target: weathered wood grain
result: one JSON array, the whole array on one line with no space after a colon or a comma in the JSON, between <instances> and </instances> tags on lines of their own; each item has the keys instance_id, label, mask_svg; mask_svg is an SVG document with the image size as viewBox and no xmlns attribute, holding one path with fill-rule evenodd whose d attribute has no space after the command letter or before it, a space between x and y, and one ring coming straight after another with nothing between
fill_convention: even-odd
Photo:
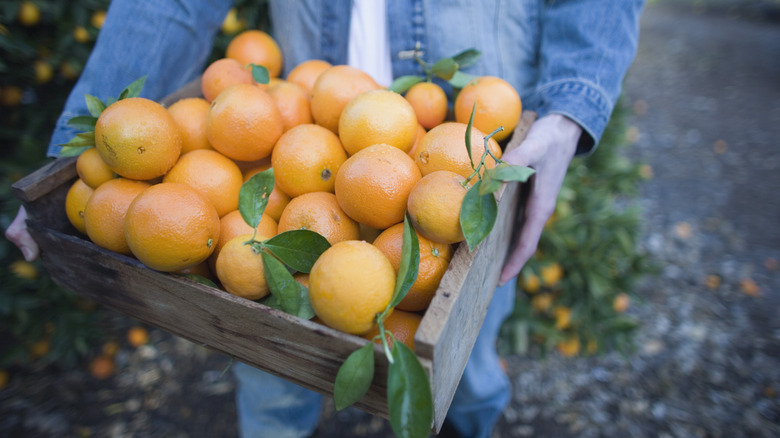
<instances>
[{"instance_id":1,"label":"weathered wood grain","mask_svg":"<svg viewBox=\"0 0 780 438\"><path fill-rule=\"evenodd\" d=\"M431 385L434 389L434 430L440 430L491 300L515 229L519 226L517 218L522 218L521 183L503 184L496 194L499 205L498 218L490 235L471 252L465 242L459 245L415 336L416 352L418 356L432 359ZM520 145L536 117L536 113L525 112L506 149L510 150Z\"/></svg>"}]
</instances>

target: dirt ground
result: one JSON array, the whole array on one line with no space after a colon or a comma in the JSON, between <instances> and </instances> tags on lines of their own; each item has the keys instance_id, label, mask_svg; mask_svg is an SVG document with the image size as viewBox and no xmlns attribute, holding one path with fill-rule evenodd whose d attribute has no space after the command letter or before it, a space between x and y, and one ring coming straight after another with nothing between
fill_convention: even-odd
<instances>
[{"instance_id":1,"label":"dirt ground","mask_svg":"<svg viewBox=\"0 0 780 438\"><path fill-rule=\"evenodd\" d=\"M648 2L642 21L639 52L625 83L625 95L633 107L630 156L651 165L654 177L643 184L639 201L644 215L642 245L662 267L661 273L643 282L637 292L641 300L629 310L642 322L637 338L639 352L627 358L613 353L593 358L506 357L515 396L493 433L493 437L761 437L780 436L780 295L780 271L771 260L780 261L780 150L777 146L780 126L780 9L778 1L665 1ZM110 326L122 343L117 359L117 373L107 380L96 380L84 369L63 371L51 368L14 370L8 385L0 392L0 436L162 437L232 437L237 435L233 377L227 370L231 359L151 327L151 343L135 350L121 339L127 328L137 322L113 313ZM352 408L336 413L328 399L316 437L391 437L387 422ZM746 294L743 282L748 277L761 289L757 295ZM705 280L713 274L722 280L717 288L708 287Z\"/></svg>"}]
</instances>

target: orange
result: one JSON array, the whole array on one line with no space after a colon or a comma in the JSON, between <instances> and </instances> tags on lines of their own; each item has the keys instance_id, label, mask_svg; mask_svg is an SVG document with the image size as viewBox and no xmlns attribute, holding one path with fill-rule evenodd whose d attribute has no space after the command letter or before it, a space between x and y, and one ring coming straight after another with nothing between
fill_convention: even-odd
<instances>
[{"instance_id":1,"label":"orange","mask_svg":"<svg viewBox=\"0 0 780 438\"><path fill-rule=\"evenodd\" d=\"M239 194L243 180L243 176L239 168L232 160L213 150L199 149L182 155L175 165L163 178L163 182L174 182L187 184L200 192L212 203L220 217L238 208Z\"/></svg>"},{"instance_id":2,"label":"orange","mask_svg":"<svg viewBox=\"0 0 780 438\"><path fill-rule=\"evenodd\" d=\"M274 170L275 180L281 190L290 196L295 197L306 193L319 191L334 192L336 174L348 158L337 135L322 126L311 124L305 124L294 127L281 136L275 146L271 156L271 165Z\"/></svg>"},{"instance_id":3,"label":"orange","mask_svg":"<svg viewBox=\"0 0 780 438\"><path fill-rule=\"evenodd\" d=\"M265 276L261 254L255 250L252 246L245 243L252 238L252 234L244 234L232 238L225 244L216 260L216 274L226 291L251 300L257 300L269 294L269 288ZM256 236L256 240L266 240L266 236Z\"/></svg>"},{"instance_id":4,"label":"orange","mask_svg":"<svg viewBox=\"0 0 780 438\"><path fill-rule=\"evenodd\" d=\"M86 205L94 190L85 183L81 179L77 179L70 188L67 193L65 201L65 209L68 219L73 226L82 233L86 235L86 230L84 221L85 209Z\"/></svg>"},{"instance_id":5,"label":"orange","mask_svg":"<svg viewBox=\"0 0 780 438\"><path fill-rule=\"evenodd\" d=\"M227 88L213 101L207 117L206 130L209 142L215 149L233 160L248 161L255 161L269 156L276 142L283 132L283 120L273 100L267 92L253 85L247 84L238 84Z\"/></svg>"},{"instance_id":6,"label":"orange","mask_svg":"<svg viewBox=\"0 0 780 438\"><path fill-rule=\"evenodd\" d=\"M577 335L572 335L564 340L560 341L556 344L556 348L561 355L565 357L571 357L576 356L579 354L581 346L580 341Z\"/></svg>"},{"instance_id":7,"label":"orange","mask_svg":"<svg viewBox=\"0 0 780 438\"><path fill-rule=\"evenodd\" d=\"M229 10L221 25L221 31L226 34L231 35L235 34L242 30L244 30L246 25L244 20L238 18L238 12L236 8L232 6Z\"/></svg>"},{"instance_id":8,"label":"orange","mask_svg":"<svg viewBox=\"0 0 780 438\"><path fill-rule=\"evenodd\" d=\"M293 275L294 280L298 282L307 288L309 287L309 274L307 273L298 272Z\"/></svg>"},{"instance_id":9,"label":"orange","mask_svg":"<svg viewBox=\"0 0 780 438\"><path fill-rule=\"evenodd\" d=\"M113 358L109 356L105 355L101 355L91 360L89 367L90 374L94 377L102 380L107 378L114 374L116 367Z\"/></svg>"},{"instance_id":10,"label":"orange","mask_svg":"<svg viewBox=\"0 0 780 438\"><path fill-rule=\"evenodd\" d=\"M404 95L405 99L410 103L414 110L418 121L427 131L444 122L447 115L448 106L446 92L438 85L431 82L421 82L412 86Z\"/></svg>"},{"instance_id":11,"label":"orange","mask_svg":"<svg viewBox=\"0 0 780 438\"><path fill-rule=\"evenodd\" d=\"M151 185L149 183L121 178L117 178L106 182L96 189L94 191L87 202L84 211L84 221L86 233L92 242L99 246L119 253L130 254L130 250L126 241L124 231L124 223L127 210L134 199Z\"/></svg>"},{"instance_id":12,"label":"orange","mask_svg":"<svg viewBox=\"0 0 780 438\"><path fill-rule=\"evenodd\" d=\"M476 167L480 162L484 149L484 134L479 130L472 127L471 136L472 158L470 162L465 142L466 124L455 122L445 122L433 128L424 135L417 146L414 158L423 175L439 170L448 170L459 174L465 178L470 177L474 171L471 162ZM496 141L491 138L489 142L490 149L497 158L501 157L500 147ZM485 161L488 168L495 167L496 161L488 154Z\"/></svg>"},{"instance_id":13,"label":"orange","mask_svg":"<svg viewBox=\"0 0 780 438\"><path fill-rule=\"evenodd\" d=\"M291 230L304 229L316 232L325 237L331 245L344 240L355 240L359 238L359 227L358 223L345 214L339 205L335 195L328 192L311 192L293 198L284 210L279 221L278 233Z\"/></svg>"},{"instance_id":14,"label":"orange","mask_svg":"<svg viewBox=\"0 0 780 438\"><path fill-rule=\"evenodd\" d=\"M462 176L450 171L435 171L422 177L409 194L408 205L408 213L416 231L421 235L434 242L449 244L457 243L465 239L460 224L460 209L469 186L463 186L465 180Z\"/></svg>"},{"instance_id":15,"label":"orange","mask_svg":"<svg viewBox=\"0 0 780 438\"><path fill-rule=\"evenodd\" d=\"M295 126L302 124L313 123L313 119L311 115L309 97L306 91L298 85L290 82L281 81L268 87L268 92L273 99L282 117L284 129L286 131Z\"/></svg>"},{"instance_id":16,"label":"orange","mask_svg":"<svg viewBox=\"0 0 780 438\"><path fill-rule=\"evenodd\" d=\"M414 351L414 337L422 320L422 316L418 314L397 309L384 319L385 330L391 332L393 336ZM380 336L378 325L362 337L371 341L376 337L375 343L382 344ZM387 334L387 341L390 348L394 345L391 335Z\"/></svg>"},{"instance_id":17,"label":"orange","mask_svg":"<svg viewBox=\"0 0 780 438\"><path fill-rule=\"evenodd\" d=\"M132 326L127 332L127 339L130 344L135 347L139 347L145 345L149 343L149 334L147 330L143 327L139 326Z\"/></svg>"},{"instance_id":18,"label":"orange","mask_svg":"<svg viewBox=\"0 0 780 438\"><path fill-rule=\"evenodd\" d=\"M322 72L314 84L311 94L311 112L316 123L338 134L339 120L342 110L351 100L362 92L381 88L370 75L359 69L345 65L335 65Z\"/></svg>"},{"instance_id":19,"label":"orange","mask_svg":"<svg viewBox=\"0 0 780 438\"><path fill-rule=\"evenodd\" d=\"M168 108L169 112L179 126L182 137L182 154L198 149L213 149L209 143L206 133L206 119L209 108L209 103L205 99L198 97L180 99Z\"/></svg>"},{"instance_id":20,"label":"orange","mask_svg":"<svg viewBox=\"0 0 780 438\"><path fill-rule=\"evenodd\" d=\"M618 313L623 313L629 308L630 304L630 297L625 293L620 292L613 300L613 309Z\"/></svg>"},{"instance_id":21,"label":"orange","mask_svg":"<svg viewBox=\"0 0 780 438\"><path fill-rule=\"evenodd\" d=\"M336 176L335 193L340 206L353 219L374 228L383 229L403 221L409 195L413 187L421 177L420 171L409 156L400 149L389 145L379 144L363 149L346 160Z\"/></svg>"},{"instance_id":22,"label":"orange","mask_svg":"<svg viewBox=\"0 0 780 438\"><path fill-rule=\"evenodd\" d=\"M234 59L226 58L221 58L211 63L204 71L201 77L201 88L203 95L208 102L213 101L220 93L231 85L240 84L254 84L254 80L250 69L246 68L244 64Z\"/></svg>"},{"instance_id":23,"label":"orange","mask_svg":"<svg viewBox=\"0 0 780 438\"><path fill-rule=\"evenodd\" d=\"M220 223L217 211L204 195L186 184L169 182L163 182L152 186L139 195L128 208L124 228L128 246L134 255L147 266L158 271L173 272L197 265L207 259L218 242L220 231Z\"/></svg>"},{"instance_id":24,"label":"orange","mask_svg":"<svg viewBox=\"0 0 780 438\"><path fill-rule=\"evenodd\" d=\"M27 26L32 26L36 25L40 21L41 15L41 11L37 4L32 1L26 0L21 2L18 9L17 18L22 25Z\"/></svg>"},{"instance_id":25,"label":"orange","mask_svg":"<svg viewBox=\"0 0 780 438\"><path fill-rule=\"evenodd\" d=\"M227 242L236 236L253 233L253 229L244 219L239 210L234 210L221 217L220 222L220 235L213 253L209 258L209 262L213 268L221 250ZM256 228L258 236L263 236L269 238L277 234L278 230L278 225L276 221L268 215L264 213L261 217L260 222Z\"/></svg>"},{"instance_id":26,"label":"orange","mask_svg":"<svg viewBox=\"0 0 780 438\"><path fill-rule=\"evenodd\" d=\"M411 149L408 151L408 155L414 159L414 158L416 154L419 143L422 138L427 132L423 126L418 123L418 127L417 132L415 139L415 141Z\"/></svg>"},{"instance_id":27,"label":"orange","mask_svg":"<svg viewBox=\"0 0 780 438\"><path fill-rule=\"evenodd\" d=\"M92 147L83 151L78 157L76 163L77 172L80 178L85 184L94 189L103 183L115 177L114 173L102 159L96 148Z\"/></svg>"},{"instance_id":28,"label":"orange","mask_svg":"<svg viewBox=\"0 0 780 438\"><path fill-rule=\"evenodd\" d=\"M372 90L360 94L354 98L344 107L339 120L338 134L345 149L349 155L353 155L364 148L381 143L397 147L405 152L411 150L416 138L418 126L417 118L411 105L400 94L387 90Z\"/></svg>"},{"instance_id":29,"label":"orange","mask_svg":"<svg viewBox=\"0 0 780 438\"><path fill-rule=\"evenodd\" d=\"M311 59L302 62L293 68L288 74L286 80L289 82L294 83L302 87L306 92L308 97L311 94L314 84L319 76L323 72L332 66L329 62L317 59Z\"/></svg>"},{"instance_id":30,"label":"orange","mask_svg":"<svg viewBox=\"0 0 780 438\"><path fill-rule=\"evenodd\" d=\"M476 101L476 109L473 126L488 134L500 127L504 127L502 131L497 132L492 138L499 142L509 137L520 120L522 108L521 99L513 86L501 78L490 76L483 76L472 81L460 90L455 100L454 106L455 118L457 122L468 123Z\"/></svg>"},{"instance_id":31,"label":"orange","mask_svg":"<svg viewBox=\"0 0 780 438\"><path fill-rule=\"evenodd\" d=\"M230 42L226 50L226 57L234 59L238 61L243 65L255 64L265 66L271 77L278 77L281 72L283 61L283 55L277 43L271 36L264 32L259 30L246 30L235 36Z\"/></svg>"},{"instance_id":32,"label":"orange","mask_svg":"<svg viewBox=\"0 0 780 438\"><path fill-rule=\"evenodd\" d=\"M309 276L309 297L313 309L322 322L333 328L347 333L360 335L366 333L374 326L376 315L385 310L391 300L395 286L396 276L392 265L379 249L367 242L352 240L337 243L323 252L313 266Z\"/></svg>"},{"instance_id":33,"label":"orange","mask_svg":"<svg viewBox=\"0 0 780 438\"><path fill-rule=\"evenodd\" d=\"M105 21L106 16L107 12L104 10L96 10L92 15L90 19L90 23L97 29L101 29Z\"/></svg>"},{"instance_id":34,"label":"orange","mask_svg":"<svg viewBox=\"0 0 780 438\"><path fill-rule=\"evenodd\" d=\"M408 311L418 311L426 309L430 303L449 264L452 257L452 250L450 245L431 241L417 233L420 256L417 278L404 298L396 307ZM400 266L402 251L404 223L399 223L385 230L374 240L373 244L382 251L390 261L397 273Z\"/></svg>"},{"instance_id":35,"label":"orange","mask_svg":"<svg viewBox=\"0 0 780 438\"><path fill-rule=\"evenodd\" d=\"M98 118L95 128L95 143L100 156L113 171L123 177L139 180L149 180L163 175L174 165L180 154L182 146L182 137L178 126L173 118L163 106L149 99L135 97L117 101L106 108Z\"/></svg>"}]
</instances>

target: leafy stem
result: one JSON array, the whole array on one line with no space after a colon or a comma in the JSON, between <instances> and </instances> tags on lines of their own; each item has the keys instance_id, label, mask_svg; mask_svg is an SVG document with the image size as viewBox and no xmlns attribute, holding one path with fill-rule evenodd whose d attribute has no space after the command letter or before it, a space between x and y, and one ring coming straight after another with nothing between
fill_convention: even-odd
<instances>
[{"instance_id":1,"label":"leafy stem","mask_svg":"<svg viewBox=\"0 0 780 438\"><path fill-rule=\"evenodd\" d=\"M496 157L490 149L489 146L489 140L497 133L503 130L503 126L500 126L484 137L484 150L479 163L475 168L472 160L472 167L474 171L465 181L461 183L465 188L471 180L477 175L481 181L482 177L480 170L486 167L485 160L489 154L497 163L503 163L503 161ZM467 142L470 143L470 136L467 136Z\"/></svg>"}]
</instances>

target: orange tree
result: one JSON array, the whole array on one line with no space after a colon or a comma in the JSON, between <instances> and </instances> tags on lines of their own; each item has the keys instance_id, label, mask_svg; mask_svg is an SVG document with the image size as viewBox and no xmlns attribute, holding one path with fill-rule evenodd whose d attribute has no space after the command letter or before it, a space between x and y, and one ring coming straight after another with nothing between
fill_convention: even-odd
<instances>
[{"instance_id":1,"label":"orange tree","mask_svg":"<svg viewBox=\"0 0 780 438\"><path fill-rule=\"evenodd\" d=\"M45 155L53 128L68 95L83 69L100 31L110 0L7 0L0 3L0 145L0 225L5 231L17 212L19 203L9 188L16 180L38 168L48 160ZM23 260L19 251L3 237L0 241L0 281L4 285L0 294L0 336L4 341L0 346L0 368L34 361L72 365L85 356L100 339L93 327L100 322L100 313L94 305L55 285L38 262L28 263ZM216 59L225 49L231 37L244 28L268 28L266 1L236 0L215 41L211 59Z\"/></svg>"},{"instance_id":2,"label":"orange tree","mask_svg":"<svg viewBox=\"0 0 780 438\"><path fill-rule=\"evenodd\" d=\"M622 150L626 145L626 107L618 104L597 150L587 158L575 158L570 167L559 195L555 212L546 225L536 252L520 273L515 310L503 327L502 341L505 351L523 354L535 348L543 353L554 349L564 356L584 355L616 350L627 354L633 347L633 334L639 323L627 311L636 281L656 270L647 257L639 248L640 212L632 200L643 177L643 166L628 159Z\"/></svg>"}]
</instances>

